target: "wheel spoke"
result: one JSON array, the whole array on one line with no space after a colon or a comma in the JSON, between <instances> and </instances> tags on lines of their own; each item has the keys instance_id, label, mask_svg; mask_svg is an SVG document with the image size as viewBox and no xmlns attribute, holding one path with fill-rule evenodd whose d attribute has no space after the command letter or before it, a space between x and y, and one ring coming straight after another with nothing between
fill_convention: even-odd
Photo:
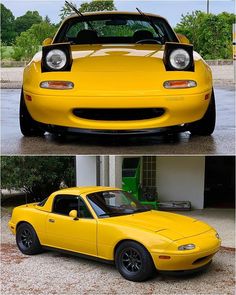
<instances>
[{"instance_id":1,"label":"wheel spoke","mask_svg":"<svg viewBox=\"0 0 236 295\"><path fill-rule=\"evenodd\" d=\"M29 248L32 244L33 243L32 236L31 232L27 229L24 229L21 234L20 238L22 243L25 246L23 247Z\"/></svg>"},{"instance_id":2,"label":"wheel spoke","mask_svg":"<svg viewBox=\"0 0 236 295\"><path fill-rule=\"evenodd\" d=\"M122 263L124 268L130 272L136 272L140 271L142 265L141 258L140 254L139 253L136 249L132 248L127 248L122 254Z\"/></svg>"}]
</instances>

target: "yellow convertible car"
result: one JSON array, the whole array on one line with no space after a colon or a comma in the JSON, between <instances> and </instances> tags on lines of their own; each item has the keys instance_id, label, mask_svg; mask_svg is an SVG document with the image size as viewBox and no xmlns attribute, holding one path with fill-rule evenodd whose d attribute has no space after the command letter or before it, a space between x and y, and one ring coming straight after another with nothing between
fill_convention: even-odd
<instances>
[{"instance_id":1,"label":"yellow convertible car","mask_svg":"<svg viewBox=\"0 0 236 295\"><path fill-rule=\"evenodd\" d=\"M215 104L211 71L209 67L184 36L176 34L165 19L159 16L151 14L145 14L138 9L137 13L125 12L98 12L81 14L78 10L74 9L76 13L64 20L53 39L47 38L43 44L42 51L36 54L24 70L23 83L20 106L20 127L24 136L42 136L45 131L57 134L65 134L69 132L90 133L118 133L125 134L152 133L160 131L189 131L193 134L202 135L209 135L214 131L215 123Z\"/></svg>"},{"instance_id":2,"label":"yellow convertible car","mask_svg":"<svg viewBox=\"0 0 236 295\"><path fill-rule=\"evenodd\" d=\"M12 217L9 223L9 227L13 234L16 234L16 242L21 252L28 255L40 253L44 249L56 249L67 253L71 253L104 261L114 263L122 276L130 281L142 281L146 280L155 273L155 268L159 271L192 271L204 268L210 264L213 256L219 249L221 243L218 233L210 226L198 220L180 215L152 210L142 205L128 193L120 189L108 187L77 187L60 190L53 193L42 202L29 204L17 207L13 210Z\"/></svg>"}]
</instances>

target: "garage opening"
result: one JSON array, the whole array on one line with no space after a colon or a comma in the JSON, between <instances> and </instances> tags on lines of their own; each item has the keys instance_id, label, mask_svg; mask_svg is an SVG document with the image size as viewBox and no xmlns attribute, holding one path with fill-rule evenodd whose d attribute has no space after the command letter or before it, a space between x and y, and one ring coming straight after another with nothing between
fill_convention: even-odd
<instances>
[{"instance_id":1,"label":"garage opening","mask_svg":"<svg viewBox=\"0 0 236 295\"><path fill-rule=\"evenodd\" d=\"M235 156L207 156L205 160L205 180L204 203L205 208L209 207L214 208L235 208Z\"/></svg>"}]
</instances>

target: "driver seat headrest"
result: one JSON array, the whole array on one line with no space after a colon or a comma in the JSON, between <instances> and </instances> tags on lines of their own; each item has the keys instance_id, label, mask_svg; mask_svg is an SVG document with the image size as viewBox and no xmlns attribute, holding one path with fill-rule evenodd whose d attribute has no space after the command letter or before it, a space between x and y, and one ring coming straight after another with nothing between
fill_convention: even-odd
<instances>
[{"instance_id":1,"label":"driver seat headrest","mask_svg":"<svg viewBox=\"0 0 236 295\"><path fill-rule=\"evenodd\" d=\"M96 31L92 30L89 30L85 29L80 31L79 31L77 35L77 43L80 44L92 44L97 42L98 36Z\"/></svg>"},{"instance_id":2,"label":"driver seat headrest","mask_svg":"<svg viewBox=\"0 0 236 295\"><path fill-rule=\"evenodd\" d=\"M147 30L139 30L135 32L133 36L133 38L134 42L135 42L146 39L154 39L154 37L152 33L153 32L151 32Z\"/></svg>"}]
</instances>

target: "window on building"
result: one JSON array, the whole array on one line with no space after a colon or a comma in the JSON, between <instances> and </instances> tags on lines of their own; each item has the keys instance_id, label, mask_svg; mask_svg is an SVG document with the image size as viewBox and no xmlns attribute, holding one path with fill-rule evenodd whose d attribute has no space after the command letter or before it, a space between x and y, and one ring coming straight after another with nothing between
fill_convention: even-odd
<instances>
[{"instance_id":1,"label":"window on building","mask_svg":"<svg viewBox=\"0 0 236 295\"><path fill-rule=\"evenodd\" d=\"M155 201L157 197L157 185L156 180L157 174L156 157L154 156L145 156L143 157L142 166L142 199L145 200L151 201Z\"/></svg>"}]
</instances>

